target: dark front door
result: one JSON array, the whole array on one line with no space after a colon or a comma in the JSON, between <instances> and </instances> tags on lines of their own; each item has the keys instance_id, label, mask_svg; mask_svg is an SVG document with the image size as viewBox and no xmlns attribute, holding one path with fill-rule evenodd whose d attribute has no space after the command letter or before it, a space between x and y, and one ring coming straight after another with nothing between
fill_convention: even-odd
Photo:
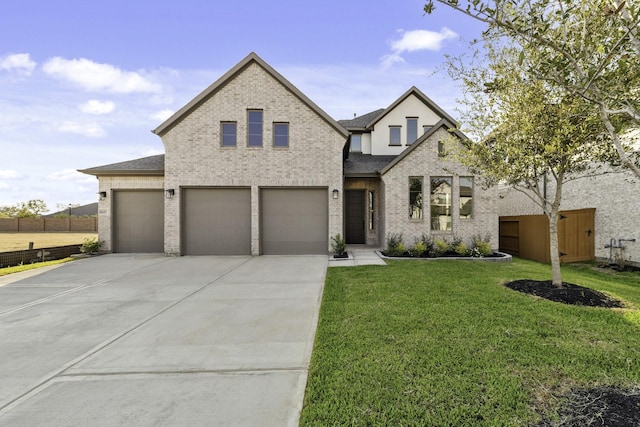
<instances>
[{"instance_id":1,"label":"dark front door","mask_svg":"<svg viewBox=\"0 0 640 427\"><path fill-rule=\"evenodd\" d=\"M365 191L361 190L345 190L346 216L345 239L348 244L365 244Z\"/></svg>"}]
</instances>

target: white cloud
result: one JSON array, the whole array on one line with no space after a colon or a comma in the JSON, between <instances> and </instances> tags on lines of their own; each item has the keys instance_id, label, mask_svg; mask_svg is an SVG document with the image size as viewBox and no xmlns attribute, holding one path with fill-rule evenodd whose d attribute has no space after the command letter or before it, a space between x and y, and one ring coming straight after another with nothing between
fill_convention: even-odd
<instances>
[{"instance_id":1,"label":"white cloud","mask_svg":"<svg viewBox=\"0 0 640 427\"><path fill-rule=\"evenodd\" d=\"M175 113L175 111L170 109L165 109L155 113L150 116L151 119L156 120L160 122L163 122L170 117Z\"/></svg>"},{"instance_id":2,"label":"white cloud","mask_svg":"<svg viewBox=\"0 0 640 427\"><path fill-rule=\"evenodd\" d=\"M0 182L0 189L8 189L9 187L9 185L3 182Z\"/></svg>"},{"instance_id":3,"label":"white cloud","mask_svg":"<svg viewBox=\"0 0 640 427\"><path fill-rule=\"evenodd\" d=\"M102 137L106 135L106 131L99 125L95 123L85 123L73 122L68 121L60 124L55 129L60 132L77 134L89 137Z\"/></svg>"},{"instance_id":4,"label":"white cloud","mask_svg":"<svg viewBox=\"0 0 640 427\"><path fill-rule=\"evenodd\" d=\"M0 179L19 179L22 177L21 176L17 171L13 170L0 170Z\"/></svg>"},{"instance_id":5,"label":"white cloud","mask_svg":"<svg viewBox=\"0 0 640 427\"><path fill-rule=\"evenodd\" d=\"M74 182L80 184L95 184L95 177L83 174L74 169L65 169L63 170L57 171L50 174L47 177L48 180L59 181L69 181Z\"/></svg>"},{"instance_id":6,"label":"white cloud","mask_svg":"<svg viewBox=\"0 0 640 427\"><path fill-rule=\"evenodd\" d=\"M20 74L27 75L31 75L31 74L36 66L36 62L32 61L28 53L23 53L21 54L13 54L0 57L0 70L14 71Z\"/></svg>"},{"instance_id":7,"label":"white cloud","mask_svg":"<svg viewBox=\"0 0 640 427\"><path fill-rule=\"evenodd\" d=\"M164 154L164 150L156 149L149 149L145 151L144 150L143 155L144 157L150 156Z\"/></svg>"},{"instance_id":8,"label":"white cloud","mask_svg":"<svg viewBox=\"0 0 640 427\"><path fill-rule=\"evenodd\" d=\"M136 92L151 93L161 92L161 86L144 77L141 73L122 70L112 65L97 63L85 58L75 59L68 60L60 57L55 57L46 62L43 67L44 72L52 76L76 83L90 91L104 91L118 93L132 93Z\"/></svg>"},{"instance_id":9,"label":"white cloud","mask_svg":"<svg viewBox=\"0 0 640 427\"><path fill-rule=\"evenodd\" d=\"M445 40L457 38L458 34L444 26L439 32L424 30L416 30L408 31L400 30L401 38L391 41L391 53L382 57L382 62L384 66L390 66L397 62L405 62L401 55L406 52L412 52L422 50L438 51L442 48L442 44Z\"/></svg>"},{"instance_id":10,"label":"white cloud","mask_svg":"<svg viewBox=\"0 0 640 427\"><path fill-rule=\"evenodd\" d=\"M99 115L111 113L115 110L115 104L111 101L90 100L85 103L80 105L79 108L81 111L85 113Z\"/></svg>"}]
</instances>

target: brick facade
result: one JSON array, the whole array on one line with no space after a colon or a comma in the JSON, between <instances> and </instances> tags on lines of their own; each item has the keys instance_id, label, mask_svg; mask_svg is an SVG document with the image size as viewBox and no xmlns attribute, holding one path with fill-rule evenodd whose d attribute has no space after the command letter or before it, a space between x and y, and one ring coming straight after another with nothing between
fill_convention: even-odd
<instances>
[{"instance_id":1,"label":"brick facade","mask_svg":"<svg viewBox=\"0 0 640 427\"><path fill-rule=\"evenodd\" d=\"M334 188L342 193L342 151L346 138L259 64L251 61L247 66L168 130L161 135L165 148L165 187L176 189L175 198L165 200L165 253L180 254L180 187L250 187L252 212L251 252L257 256L260 250L259 191L260 187L316 187L327 188L329 212L329 232L331 236L342 232L342 198L334 199L330 195ZM259 109L263 111L263 147L247 147L247 109ZM289 122L289 148L273 148L273 122ZM223 121L237 122L237 147L221 147L221 125Z\"/></svg>"},{"instance_id":2,"label":"brick facade","mask_svg":"<svg viewBox=\"0 0 640 427\"><path fill-rule=\"evenodd\" d=\"M448 132L443 128L434 133L411 152L382 175L383 186L385 194L383 212L385 227L385 242L388 233L402 233L405 245L413 245L415 239L424 233L449 240L456 236L462 238L465 243L469 244L472 236L478 234L484 237L488 233L491 237L492 248L498 249L498 218L494 190L484 190L476 178L474 183L473 196L473 214L471 219L461 219L459 215L459 176L472 176L462 165L438 158L438 141L451 138ZM430 224L430 177L452 177L452 231L432 231ZM423 219L409 219L409 177L423 177Z\"/></svg>"}]
</instances>

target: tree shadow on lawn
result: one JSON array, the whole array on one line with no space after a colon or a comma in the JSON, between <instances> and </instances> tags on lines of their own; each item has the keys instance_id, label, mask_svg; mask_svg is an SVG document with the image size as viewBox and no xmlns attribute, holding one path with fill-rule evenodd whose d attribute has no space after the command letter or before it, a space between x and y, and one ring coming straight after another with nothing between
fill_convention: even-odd
<instances>
[{"instance_id":1,"label":"tree shadow on lawn","mask_svg":"<svg viewBox=\"0 0 640 427\"><path fill-rule=\"evenodd\" d=\"M543 419L536 427L577 427L590 426L613 427L640 427L640 387L630 390L625 390L613 387L577 388L564 396L564 403L559 409L557 414L558 418L554 420L547 418ZM505 283L505 287L524 293L537 296L548 300L565 304L607 308L620 308L624 307L622 302L612 298L599 291L573 284L563 282L563 287L555 287L551 281L540 281L525 279Z\"/></svg>"}]
</instances>

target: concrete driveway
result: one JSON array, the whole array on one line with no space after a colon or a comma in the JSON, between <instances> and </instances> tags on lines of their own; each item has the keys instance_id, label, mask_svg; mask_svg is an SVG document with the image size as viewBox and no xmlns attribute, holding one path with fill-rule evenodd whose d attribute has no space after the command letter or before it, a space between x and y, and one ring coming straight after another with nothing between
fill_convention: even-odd
<instances>
[{"instance_id":1,"label":"concrete driveway","mask_svg":"<svg viewBox=\"0 0 640 427\"><path fill-rule=\"evenodd\" d=\"M199 257L165 257L161 255L119 255L113 254L77 261L29 278L0 287L0 425L23 426L183 426L270 426L297 425L303 397L327 264L327 256Z\"/></svg>"}]
</instances>

